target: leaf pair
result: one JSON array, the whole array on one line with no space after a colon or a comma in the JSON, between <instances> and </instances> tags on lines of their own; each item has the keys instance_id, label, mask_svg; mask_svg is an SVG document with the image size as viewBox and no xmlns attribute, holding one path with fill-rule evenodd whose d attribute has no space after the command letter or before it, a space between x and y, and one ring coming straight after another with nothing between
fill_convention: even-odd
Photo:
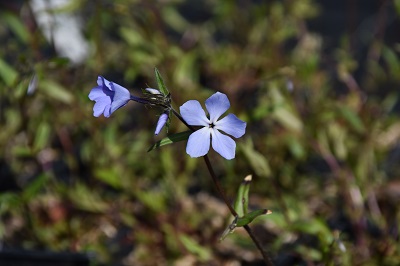
<instances>
[{"instance_id":1,"label":"leaf pair","mask_svg":"<svg viewBox=\"0 0 400 266\"><path fill-rule=\"evenodd\" d=\"M244 180L239 187L237 197L234 204L234 208L237 213L237 215L233 221L225 230L219 240L222 241L228 234L233 232L236 227L242 227L250 224L253 220L259 216L272 213L272 211L265 209L259 209L254 211L248 212L248 204L249 190L250 184L253 176L249 175L244 178Z\"/></svg>"}]
</instances>

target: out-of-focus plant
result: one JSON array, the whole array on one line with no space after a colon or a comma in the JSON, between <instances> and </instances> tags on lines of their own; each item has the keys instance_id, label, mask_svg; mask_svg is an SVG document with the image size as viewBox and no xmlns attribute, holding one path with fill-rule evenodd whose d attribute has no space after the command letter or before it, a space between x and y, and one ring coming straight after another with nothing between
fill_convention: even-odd
<instances>
[{"instance_id":1,"label":"out-of-focus plant","mask_svg":"<svg viewBox=\"0 0 400 266\"><path fill-rule=\"evenodd\" d=\"M160 152L150 152L143 156L143 151L160 139L151 134L164 110L155 108L144 118L145 106L129 103L123 112L115 112L112 119L93 119L91 112L92 104L86 97L98 73L128 88L137 96L141 92L129 88L147 88L153 76L154 66L158 66L170 88L174 88L173 103L183 103L188 99L205 100L217 90L227 95L232 105L231 111L247 123L246 134L237 141L236 159L233 163L212 152L208 155L228 195L234 195L244 176L251 172L253 176L248 212L267 206L273 211L273 215L259 217L251 222L254 233L277 265L309 264L362 265L397 265L400 255L398 240L399 202L399 71L398 23L399 19L399 1L366 1L340 9L340 4L314 0L280 1L72 1L67 5L42 10L52 16L71 14L80 20L81 32L90 48L80 65L60 57L52 40L44 35L29 7L35 1L0 1L0 126L0 230L2 247L93 252L98 263L136 265L215 263L257 264L258 254L245 230L238 228L220 243L221 233L232 220L207 179L208 170L188 156L176 156L186 147L183 142L163 146ZM187 129L171 115L170 132L183 132ZM190 131L164 141L176 141L189 135ZM335 19L334 14L346 14L347 19Z\"/></svg>"}]
</instances>

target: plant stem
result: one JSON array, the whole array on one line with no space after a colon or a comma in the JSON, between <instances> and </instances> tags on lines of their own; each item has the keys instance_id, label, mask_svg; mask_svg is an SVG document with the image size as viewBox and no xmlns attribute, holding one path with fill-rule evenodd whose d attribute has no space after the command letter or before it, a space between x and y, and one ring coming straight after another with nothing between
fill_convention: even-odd
<instances>
[{"instance_id":1,"label":"plant stem","mask_svg":"<svg viewBox=\"0 0 400 266\"><path fill-rule=\"evenodd\" d=\"M218 193L222 198L226 206L227 206L231 213L234 217L238 216L237 212L235 210L230 203L217 177L214 171L208 156L207 155L203 156L203 157L206 164L212 180L215 186ZM272 266L273 264L270 258L266 252L264 250L261 244L255 236L251 229L249 225L245 225L244 227L250 237L262 255L265 263L269 266ZM181 116L181 115L172 108L172 111L175 116L187 126L190 130L195 131L193 127L186 123L186 122Z\"/></svg>"},{"instance_id":2,"label":"plant stem","mask_svg":"<svg viewBox=\"0 0 400 266\"><path fill-rule=\"evenodd\" d=\"M225 204L229 209L232 215L236 217L238 215L237 213L229 202L225 193L217 177L216 176L209 159L207 155L203 157L204 159L211 177L216 188L220 196L222 197ZM259 250L263 257L264 261L267 265L271 266L273 265L271 260L266 252L265 252L260 243L253 233L249 225L245 225L244 227L247 232L256 246Z\"/></svg>"}]
</instances>

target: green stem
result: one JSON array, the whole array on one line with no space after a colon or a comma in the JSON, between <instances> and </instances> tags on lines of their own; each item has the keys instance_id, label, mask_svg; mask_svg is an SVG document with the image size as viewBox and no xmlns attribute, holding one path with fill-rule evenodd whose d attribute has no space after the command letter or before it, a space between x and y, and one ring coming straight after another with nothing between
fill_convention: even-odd
<instances>
[{"instance_id":1,"label":"green stem","mask_svg":"<svg viewBox=\"0 0 400 266\"><path fill-rule=\"evenodd\" d=\"M206 164L212 180L215 186L218 193L222 198L225 204L228 208L233 216L235 217L238 215L230 203L214 171L208 156L206 155L203 157ZM264 250L261 244L255 236L251 229L249 225L245 225L244 227L250 237L262 255L265 263L269 266L272 266L273 264L270 258L266 252ZM186 122L181 116L181 115L172 108L171 110L175 116L187 126L190 130L195 131L195 129Z\"/></svg>"}]
</instances>

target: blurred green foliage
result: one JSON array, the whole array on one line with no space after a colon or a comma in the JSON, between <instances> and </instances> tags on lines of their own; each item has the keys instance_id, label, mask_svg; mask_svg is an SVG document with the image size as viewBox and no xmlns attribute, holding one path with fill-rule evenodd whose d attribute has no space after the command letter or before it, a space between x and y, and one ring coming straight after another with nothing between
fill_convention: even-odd
<instances>
[{"instance_id":1,"label":"blurred green foliage","mask_svg":"<svg viewBox=\"0 0 400 266\"><path fill-rule=\"evenodd\" d=\"M383 37L391 22L399 26L399 1L390 1L374 15L383 17L391 10L391 21L378 23L373 34L361 24L357 32L342 32L334 47L330 47L326 36L309 28L308 22L320 19L323 11L316 0L283 1L148 1L144 0L94 1L72 1L66 6L51 11L53 15L76 14L82 21L83 33L90 46L90 52L81 64L73 64L57 55L54 46L37 26L27 4L20 10L0 8L0 38L2 42L0 53L0 188L0 234L3 247L85 252L94 252L96 264L115 265L190 265L196 262L214 266L236 261L255 265L261 258L248 236L239 228L220 244L217 240L232 218L216 196L203 161L190 158L185 152L185 142L169 145L147 153L148 147L165 136L153 137L158 112L133 103L116 112L108 119L92 117L93 104L87 97L99 74L128 88L135 94L145 87L155 87L154 67L158 67L177 107L190 99L203 101L217 90L227 94L231 102L231 111L248 123L246 135L237 141L237 155L234 161L226 161L212 152L210 156L227 194L232 200L244 176L254 174L249 201L249 209L272 208L273 214L257 218L253 223L254 231L277 265L398 265L400 258L399 229L400 175L399 158L400 121L399 117L400 43ZM176 133L187 129L173 117L169 132ZM361 58L355 41L364 50ZM27 94L29 83L35 92Z\"/></svg>"}]
</instances>

